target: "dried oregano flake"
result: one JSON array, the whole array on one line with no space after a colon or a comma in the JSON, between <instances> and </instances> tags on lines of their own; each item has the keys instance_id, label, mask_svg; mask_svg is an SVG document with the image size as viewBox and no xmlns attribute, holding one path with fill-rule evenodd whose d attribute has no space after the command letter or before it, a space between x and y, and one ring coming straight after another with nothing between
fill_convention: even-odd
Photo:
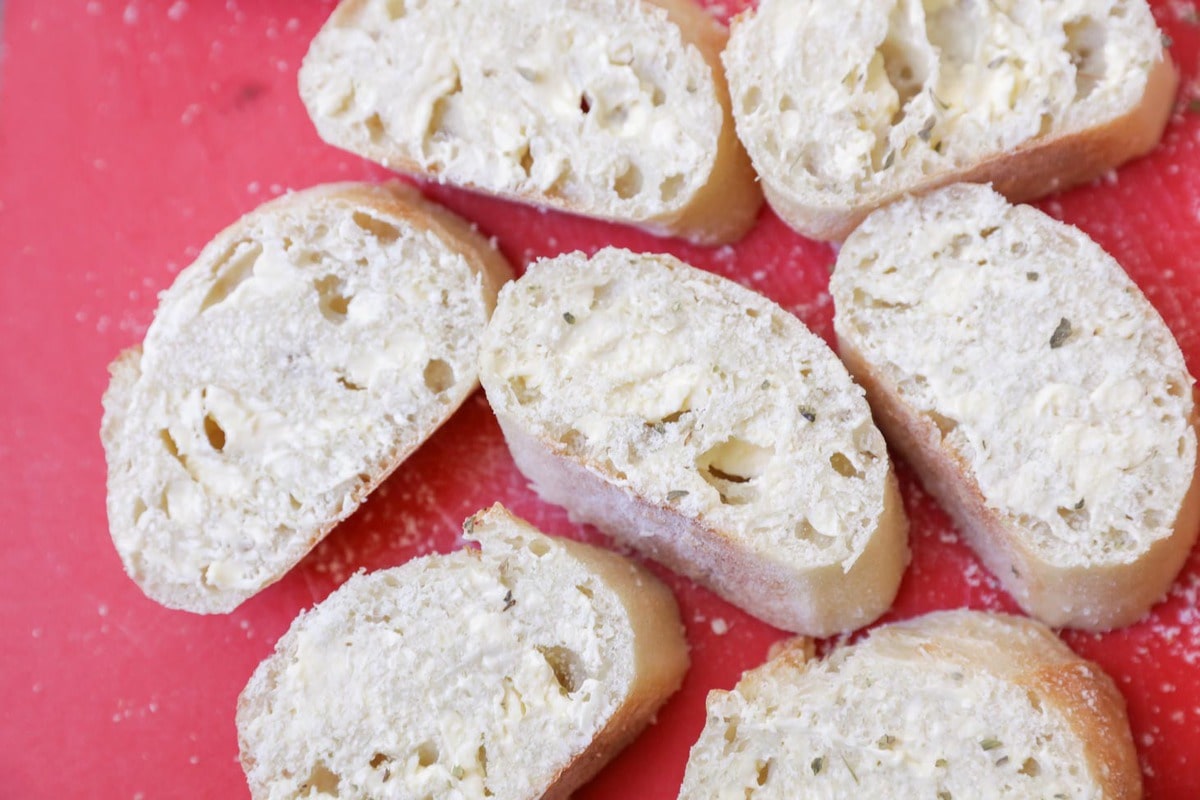
<instances>
[{"instance_id":1,"label":"dried oregano flake","mask_svg":"<svg viewBox=\"0 0 1200 800\"><path fill-rule=\"evenodd\" d=\"M1062 346L1072 334L1072 327L1070 321L1065 318L1061 318L1050 339L1050 345L1051 349L1056 349Z\"/></svg>"},{"instance_id":2,"label":"dried oregano flake","mask_svg":"<svg viewBox=\"0 0 1200 800\"><path fill-rule=\"evenodd\" d=\"M685 490L672 490L667 493L667 501L672 502L681 499L689 494L689 491Z\"/></svg>"},{"instance_id":3,"label":"dried oregano flake","mask_svg":"<svg viewBox=\"0 0 1200 800\"><path fill-rule=\"evenodd\" d=\"M571 312L563 312L563 318L567 324L574 325L577 320Z\"/></svg>"},{"instance_id":4,"label":"dried oregano flake","mask_svg":"<svg viewBox=\"0 0 1200 800\"><path fill-rule=\"evenodd\" d=\"M814 775L819 775L822 771L824 767L824 757L818 756L811 761L811 770Z\"/></svg>"},{"instance_id":5,"label":"dried oregano flake","mask_svg":"<svg viewBox=\"0 0 1200 800\"><path fill-rule=\"evenodd\" d=\"M988 751L996 749L1002 746L1002 744L998 739L988 737L984 739L980 742L980 746L984 751Z\"/></svg>"}]
</instances>

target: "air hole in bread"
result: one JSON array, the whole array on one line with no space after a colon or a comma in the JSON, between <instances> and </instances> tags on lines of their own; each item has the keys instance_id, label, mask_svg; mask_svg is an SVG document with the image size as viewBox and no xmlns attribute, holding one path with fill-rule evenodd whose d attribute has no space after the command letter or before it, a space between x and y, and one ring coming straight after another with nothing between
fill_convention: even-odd
<instances>
[{"instance_id":1,"label":"air hole in bread","mask_svg":"<svg viewBox=\"0 0 1200 800\"><path fill-rule=\"evenodd\" d=\"M666 100L665 93L661 87L655 86L652 91L651 100L653 106L659 107L665 104Z\"/></svg>"},{"instance_id":2,"label":"air hole in bread","mask_svg":"<svg viewBox=\"0 0 1200 800\"><path fill-rule=\"evenodd\" d=\"M521 405L529 405L541 399L542 395L540 391L535 387L530 387L527 382L526 376L518 375L508 380L508 386L513 395L514 399Z\"/></svg>"},{"instance_id":3,"label":"air hole in bread","mask_svg":"<svg viewBox=\"0 0 1200 800\"><path fill-rule=\"evenodd\" d=\"M135 526L142 516L148 509L146 504L140 497L135 499L133 510L133 522Z\"/></svg>"},{"instance_id":4,"label":"air hole in bread","mask_svg":"<svg viewBox=\"0 0 1200 800\"><path fill-rule=\"evenodd\" d=\"M423 373L424 382L428 389L435 394L440 394L448 389L454 384L455 378L453 370L447 362L441 359L432 359L427 363Z\"/></svg>"},{"instance_id":5,"label":"air hole in bread","mask_svg":"<svg viewBox=\"0 0 1200 800\"><path fill-rule=\"evenodd\" d=\"M488 761L486 747L482 744L477 748L476 761L482 777L486 777ZM489 795L492 793L485 788L485 795Z\"/></svg>"},{"instance_id":6,"label":"air hole in bread","mask_svg":"<svg viewBox=\"0 0 1200 800\"><path fill-rule=\"evenodd\" d=\"M199 309L202 312L220 303L230 296L252 274L254 266L262 252L262 244L258 242L239 241L229 248L223 256L214 264L213 273L217 277L204 298Z\"/></svg>"},{"instance_id":7,"label":"air hole in bread","mask_svg":"<svg viewBox=\"0 0 1200 800\"><path fill-rule=\"evenodd\" d=\"M690 410L689 408L682 408L671 413L661 418L660 422L664 424L670 424L677 423L682 418L683 414Z\"/></svg>"},{"instance_id":8,"label":"air hole in bread","mask_svg":"<svg viewBox=\"0 0 1200 800\"><path fill-rule=\"evenodd\" d=\"M746 91L742 97L742 108L744 113L748 115L753 113L761 106L762 100L761 90L757 87L751 87Z\"/></svg>"},{"instance_id":9,"label":"air hole in bread","mask_svg":"<svg viewBox=\"0 0 1200 800\"><path fill-rule=\"evenodd\" d=\"M594 592L588 585L584 584L577 584L576 589L588 599L592 599L594 596Z\"/></svg>"},{"instance_id":10,"label":"air hole in bread","mask_svg":"<svg viewBox=\"0 0 1200 800\"><path fill-rule=\"evenodd\" d=\"M1172 397L1182 397L1184 393L1183 386L1177 381L1169 379L1166 384L1167 393Z\"/></svg>"},{"instance_id":11,"label":"air hole in bread","mask_svg":"<svg viewBox=\"0 0 1200 800\"><path fill-rule=\"evenodd\" d=\"M685 179L683 175L675 174L664 179L660 185L659 190L661 200L665 202L670 202L676 199L684 185Z\"/></svg>"},{"instance_id":12,"label":"air hole in bread","mask_svg":"<svg viewBox=\"0 0 1200 800\"><path fill-rule=\"evenodd\" d=\"M951 432L956 429L958 425L957 421L935 411L928 411L927 416L935 425L938 429L943 439Z\"/></svg>"},{"instance_id":13,"label":"air hole in bread","mask_svg":"<svg viewBox=\"0 0 1200 800\"><path fill-rule=\"evenodd\" d=\"M385 127L379 114L374 112L364 120L364 125L368 133L369 138L372 143L377 144L381 143L385 135Z\"/></svg>"},{"instance_id":14,"label":"air hole in bread","mask_svg":"<svg viewBox=\"0 0 1200 800\"><path fill-rule=\"evenodd\" d=\"M1075 69L1076 102L1089 96L1105 73L1106 69L1104 50L1106 35L1106 24L1086 16L1065 24L1063 30L1067 40L1065 49Z\"/></svg>"},{"instance_id":15,"label":"air hole in bread","mask_svg":"<svg viewBox=\"0 0 1200 800\"><path fill-rule=\"evenodd\" d=\"M325 764L318 762L313 768L309 775L299 787L301 795L316 796L323 794L337 797L340 780L339 776L328 769Z\"/></svg>"},{"instance_id":16,"label":"air hole in bread","mask_svg":"<svg viewBox=\"0 0 1200 800\"><path fill-rule=\"evenodd\" d=\"M861 473L857 470L847 456L840 452L835 452L830 458L830 463L833 469L841 476L855 478L861 477Z\"/></svg>"},{"instance_id":17,"label":"air hole in bread","mask_svg":"<svg viewBox=\"0 0 1200 800\"><path fill-rule=\"evenodd\" d=\"M170 455L186 470L188 466L186 457L181 454L175 441L168 429L161 429L159 434L165 448Z\"/></svg>"},{"instance_id":18,"label":"air hole in bread","mask_svg":"<svg viewBox=\"0 0 1200 800\"><path fill-rule=\"evenodd\" d=\"M379 770L378 769L387 767L392 761L392 758L380 752L376 752L369 762L369 766L373 769Z\"/></svg>"},{"instance_id":19,"label":"air hole in bread","mask_svg":"<svg viewBox=\"0 0 1200 800\"><path fill-rule=\"evenodd\" d=\"M288 498L290 507L294 510L298 510L302 508L302 504L300 500L296 498L294 494L289 493Z\"/></svg>"},{"instance_id":20,"label":"air hole in bread","mask_svg":"<svg viewBox=\"0 0 1200 800\"><path fill-rule=\"evenodd\" d=\"M736 741L738 733L738 720L735 717L728 722L724 735L725 742L732 743Z\"/></svg>"},{"instance_id":21,"label":"air hole in bread","mask_svg":"<svg viewBox=\"0 0 1200 800\"><path fill-rule=\"evenodd\" d=\"M379 219L369 214L359 211L352 213L352 221L360 228L386 244L396 241L400 235L399 229L394 225Z\"/></svg>"},{"instance_id":22,"label":"air hole in bread","mask_svg":"<svg viewBox=\"0 0 1200 800\"><path fill-rule=\"evenodd\" d=\"M534 160L531 154L530 149L527 143L520 152L519 163L522 170L527 177L531 175L534 164Z\"/></svg>"},{"instance_id":23,"label":"air hole in bread","mask_svg":"<svg viewBox=\"0 0 1200 800\"><path fill-rule=\"evenodd\" d=\"M630 199L636 196L641 192L643 184L643 175L639 167L631 163L616 179L612 188L621 199Z\"/></svg>"},{"instance_id":24,"label":"air hole in bread","mask_svg":"<svg viewBox=\"0 0 1200 800\"><path fill-rule=\"evenodd\" d=\"M418 766L423 767L428 767L434 764L439 760L440 754L437 746L433 741L427 740L419 744L416 751Z\"/></svg>"},{"instance_id":25,"label":"air hole in bread","mask_svg":"<svg viewBox=\"0 0 1200 800\"><path fill-rule=\"evenodd\" d=\"M906 115L909 102L921 91L928 76L924 70L914 64L913 54L909 50L910 44L905 41L906 34L901 28L905 8L898 4L893 11L889 23L889 29L885 39L879 48L878 53L886 78L898 95L897 109L890 122L893 127L902 122ZM869 69L875 67L874 62Z\"/></svg>"},{"instance_id":26,"label":"air hole in bread","mask_svg":"<svg viewBox=\"0 0 1200 800\"><path fill-rule=\"evenodd\" d=\"M329 274L313 282L314 287L318 294L318 301L319 309L323 317L335 324L340 324L345 321L350 299L344 292L344 282L334 274Z\"/></svg>"},{"instance_id":27,"label":"air hole in bread","mask_svg":"<svg viewBox=\"0 0 1200 800\"><path fill-rule=\"evenodd\" d=\"M406 0L387 0L385 7L389 19L393 21L403 18L407 14L406 4Z\"/></svg>"},{"instance_id":28,"label":"air hole in bread","mask_svg":"<svg viewBox=\"0 0 1200 800\"><path fill-rule=\"evenodd\" d=\"M529 540L527 547L529 551L537 557L541 558L549 553L551 548L547 542L540 538L534 538Z\"/></svg>"},{"instance_id":29,"label":"air hole in bread","mask_svg":"<svg viewBox=\"0 0 1200 800\"><path fill-rule=\"evenodd\" d=\"M560 646L538 646L537 649L549 666L563 694L574 694L582 684L586 676L585 672L578 654L568 648Z\"/></svg>"},{"instance_id":30,"label":"air hole in bread","mask_svg":"<svg viewBox=\"0 0 1200 800\"><path fill-rule=\"evenodd\" d=\"M344 376L338 376L337 381L345 390L355 392L362 391L364 387L348 379Z\"/></svg>"},{"instance_id":31,"label":"air hole in bread","mask_svg":"<svg viewBox=\"0 0 1200 800\"><path fill-rule=\"evenodd\" d=\"M761 761L756 761L756 782L758 786L764 786L769 778L772 762L770 759L765 762Z\"/></svg>"},{"instance_id":32,"label":"air hole in bread","mask_svg":"<svg viewBox=\"0 0 1200 800\"><path fill-rule=\"evenodd\" d=\"M211 414L206 414L203 421L203 429L206 437L211 447L218 452L222 452L226 443L226 434L224 430Z\"/></svg>"},{"instance_id":33,"label":"air hole in bread","mask_svg":"<svg viewBox=\"0 0 1200 800\"><path fill-rule=\"evenodd\" d=\"M757 489L749 484L764 473L775 451L771 448L761 447L737 437L733 437L705 451L696 461L696 468L702 478L718 492L722 503L729 505L744 505L756 499L758 494Z\"/></svg>"},{"instance_id":34,"label":"air hole in bread","mask_svg":"<svg viewBox=\"0 0 1200 800\"><path fill-rule=\"evenodd\" d=\"M1031 757L1025 759L1018 773L1033 777L1037 777L1040 773L1040 764L1035 758Z\"/></svg>"}]
</instances>

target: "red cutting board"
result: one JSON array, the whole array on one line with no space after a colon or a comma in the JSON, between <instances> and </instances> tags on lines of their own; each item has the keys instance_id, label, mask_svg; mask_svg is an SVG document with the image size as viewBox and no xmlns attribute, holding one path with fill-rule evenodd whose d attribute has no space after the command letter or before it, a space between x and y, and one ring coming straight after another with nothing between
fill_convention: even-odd
<instances>
[{"instance_id":1,"label":"red cutting board","mask_svg":"<svg viewBox=\"0 0 1200 800\"><path fill-rule=\"evenodd\" d=\"M333 5L293 0L10 0L3 9L0 73L0 255L0 496L5 544L0 550L0 761L5 797L90 798L245 797L233 720L236 695L298 611L323 598L354 571L396 565L416 555L458 547L461 520L497 499L551 533L596 541L600 536L535 499L514 467L483 396L479 393L357 512L286 578L227 616L203 617L167 610L146 599L125 575L108 537L104 506L105 467L97 432L108 361L144 334L159 293L217 231L270 196L326 181L385 178L385 171L320 143L296 95L296 70L306 46ZM1200 294L1200 126L1200 29L1192 2L1154 3L1184 77L1176 112L1158 151L1109 178L1041 203L1049 213L1081 227L1115 255L1156 305L1180 341L1193 374L1200 373L1200 333L1193 316ZM1168 598L1139 626L1104 636L1065 634L1072 648L1105 666L1127 698L1149 798L1200 798L1200 557L1194 555ZM702 249L621 228L433 187L427 192L492 234L518 269L540 256L613 244L637 250L666 251L769 295L829 339L832 310L826 287L834 251L793 234L768 210L748 237L734 248ZM579 796L585 798L674 798L691 744L704 724L704 697L711 688L728 688L783 635L656 566L678 595L694 657L686 683L649 730ZM1012 603L964 546L947 519L902 464L898 469L912 526L913 561L890 619L959 606L1012 610Z\"/></svg>"}]
</instances>

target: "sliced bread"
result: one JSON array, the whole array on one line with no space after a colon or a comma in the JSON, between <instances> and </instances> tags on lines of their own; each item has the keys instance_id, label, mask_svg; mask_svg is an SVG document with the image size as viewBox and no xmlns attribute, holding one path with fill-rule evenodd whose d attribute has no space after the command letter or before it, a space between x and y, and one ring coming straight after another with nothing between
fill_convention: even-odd
<instances>
[{"instance_id":1,"label":"sliced bread","mask_svg":"<svg viewBox=\"0 0 1200 800\"><path fill-rule=\"evenodd\" d=\"M1025 618L961 610L934 614L878 628L858 644L837 648L824 659L814 660L810 641L794 640L779 648L765 665L746 673L733 691L709 693L707 723L689 758L680 798L691 800L800 797L973 799L1014 798L1133 800L1142 796L1140 770L1123 699L1110 678L1096 665L1078 657L1041 624Z\"/></svg>"},{"instance_id":2,"label":"sliced bread","mask_svg":"<svg viewBox=\"0 0 1200 800\"><path fill-rule=\"evenodd\" d=\"M725 55L738 133L752 157L773 209L797 231L815 238L841 240L872 210L904 194L915 194L958 181L989 182L1015 202L1090 179L1155 147L1169 116L1178 79L1145 0L946 2L939 0L762 0L757 9L737 19Z\"/></svg>"},{"instance_id":3,"label":"sliced bread","mask_svg":"<svg viewBox=\"0 0 1200 800\"><path fill-rule=\"evenodd\" d=\"M111 534L128 573L149 597L169 607L204 613L226 612L282 576L448 417L477 386L477 347L500 285L512 275L502 256L462 221L404 188L341 183L294 193L261 206L218 235L163 295L143 344L122 354L112 366L101 433L108 464L108 512Z\"/></svg>"},{"instance_id":4,"label":"sliced bread","mask_svg":"<svg viewBox=\"0 0 1200 800\"><path fill-rule=\"evenodd\" d=\"M1116 261L1081 232L1027 206L1013 206L986 186L958 185L878 210L844 243L831 281L842 360L865 388L881 429L959 524L985 564L1027 612L1055 626L1105 629L1133 623L1165 593L1193 545L1200 522L1193 380L1170 330Z\"/></svg>"},{"instance_id":5,"label":"sliced bread","mask_svg":"<svg viewBox=\"0 0 1200 800\"><path fill-rule=\"evenodd\" d=\"M610 247L589 258L578 252L539 262L502 291L481 350L480 377L517 465L543 498L704 585L758 617L784 629L819 635L855 628L874 620L891 605L908 558L906 521L883 438L873 423L864 397L827 345L793 316L758 294L666 255L637 255Z\"/></svg>"},{"instance_id":6,"label":"sliced bread","mask_svg":"<svg viewBox=\"0 0 1200 800\"><path fill-rule=\"evenodd\" d=\"M254 798L337 797L506 799L566 798L642 730L665 699L677 689L689 662L676 602L667 588L635 563L594 547L545 536L497 505L467 520L466 533L481 546L417 559L403 566L354 577L313 610L300 616L251 678L238 701L237 724L243 766Z\"/></svg>"},{"instance_id":7,"label":"sliced bread","mask_svg":"<svg viewBox=\"0 0 1200 800\"><path fill-rule=\"evenodd\" d=\"M484 4L459 0L344 0L314 40L299 73L300 94L323 140L397 170L521 201L641 226L654 232L710 243L737 240L753 223L762 200L749 159L736 138L720 56L729 32L704 11L686 0L493 0Z\"/></svg>"}]
</instances>

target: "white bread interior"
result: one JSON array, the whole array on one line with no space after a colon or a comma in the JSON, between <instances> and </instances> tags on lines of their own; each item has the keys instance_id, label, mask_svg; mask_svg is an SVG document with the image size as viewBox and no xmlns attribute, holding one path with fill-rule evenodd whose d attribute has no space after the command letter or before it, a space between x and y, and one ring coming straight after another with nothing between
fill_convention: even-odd
<instances>
[{"instance_id":1,"label":"white bread interior","mask_svg":"<svg viewBox=\"0 0 1200 800\"><path fill-rule=\"evenodd\" d=\"M865 397L824 342L790 314L758 294L666 255L639 255L609 247L589 258L578 252L538 262L502 291L481 350L480 377L516 462L542 497L703 584L742 608L780 628L819 635L855 628L874 620L890 606L908 558L906 522L883 438L872 422Z\"/></svg>"},{"instance_id":2,"label":"white bread interior","mask_svg":"<svg viewBox=\"0 0 1200 800\"><path fill-rule=\"evenodd\" d=\"M1044 626L1025 618L960 610L941 612L878 628L857 645L839 647L822 660L813 659L810 641L787 642L765 665L746 673L731 692L710 692L706 725L690 756L680 798L686 800L815 797L895 797L946 800L1017 798L1128 800L1142 797L1141 774L1121 694L1099 667L1076 656Z\"/></svg>"},{"instance_id":3,"label":"white bread interior","mask_svg":"<svg viewBox=\"0 0 1200 800\"><path fill-rule=\"evenodd\" d=\"M683 1L589 0L494 0L485 4L463 0L345 0L314 40L299 73L300 93L323 140L395 169L543 206L639 225L652 231L709 243L737 240L753 223L762 200L752 167L735 133L719 55L729 32L698 6Z\"/></svg>"},{"instance_id":4,"label":"white bread interior","mask_svg":"<svg viewBox=\"0 0 1200 800\"><path fill-rule=\"evenodd\" d=\"M1104 629L1134 623L1163 595L1183 564L1200 527L1193 380L1169 328L1114 259L1082 233L1028 206L1013 206L986 186L958 185L889 206L873 214L844 244L831 280L840 350L845 363L863 386L888 440L915 468L928 488L956 519L986 565L1027 612L1055 626Z\"/></svg>"},{"instance_id":5,"label":"white bread interior","mask_svg":"<svg viewBox=\"0 0 1200 800\"><path fill-rule=\"evenodd\" d=\"M797 231L821 239L843 239L871 210L905 193L918 193L956 181L991 182L1011 200L1020 201L1090 179L1155 147L1169 116L1178 79L1145 0L1004 0L1000 2L954 2L950 0L762 0L756 10L736 19L725 55L738 133L750 153L773 208Z\"/></svg>"},{"instance_id":6,"label":"white bread interior","mask_svg":"<svg viewBox=\"0 0 1200 800\"><path fill-rule=\"evenodd\" d=\"M239 699L237 721L242 760L254 798L328 797L509 799L566 798L650 722L656 709L678 687L689 661L678 610L668 589L637 564L600 549L544 535L497 505L466 521L467 538L480 544L446 555L427 556L395 568L353 577L325 601L298 617L271 655L258 667Z\"/></svg>"},{"instance_id":7,"label":"white bread interior","mask_svg":"<svg viewBox=\"0 0 1200 800\"><path fill-rule=\"evenodd\" d=\"M449 416L477 386L477 347L500 285L512 275L502 256L461 220L425 202L412 189L338 183L288 195L256 209L217 236L163 294L143 344L121 355L113 365L101 432L108 463L108 513L112 538L129 574L148 596L166 606L201 613L227 612L283 575Z\"/></svg>"}]
</instances>

